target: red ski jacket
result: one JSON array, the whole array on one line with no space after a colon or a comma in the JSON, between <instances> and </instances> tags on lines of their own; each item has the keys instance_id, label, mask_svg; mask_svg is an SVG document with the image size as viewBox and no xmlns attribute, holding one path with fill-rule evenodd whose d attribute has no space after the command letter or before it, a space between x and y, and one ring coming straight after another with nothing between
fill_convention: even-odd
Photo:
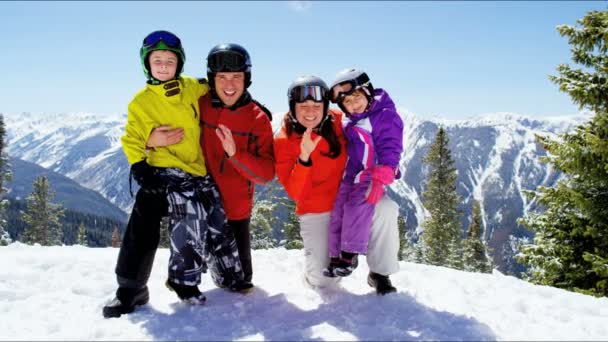
<instances>
[{"instance_id":1,"label":"red ski jacket","mask_svg":"<svg viewBox=\"0 0 608 342\"><path fill-rule=\"evenodd\" d=\"M273 136L271 124L265 108L252 100L237 108L226 108L222 106L212 106L210 93L199 98L199 108L201 115L201 146L203 150L208 172L212 175L218 186L228 220L240 220L250 217L253 205L254 183L265 184L274 178ZM231 130L236 146L236 154L230 158L225 153L222 144L215 131L219 124L223 124Z\"/></svg>"}]
</instances>

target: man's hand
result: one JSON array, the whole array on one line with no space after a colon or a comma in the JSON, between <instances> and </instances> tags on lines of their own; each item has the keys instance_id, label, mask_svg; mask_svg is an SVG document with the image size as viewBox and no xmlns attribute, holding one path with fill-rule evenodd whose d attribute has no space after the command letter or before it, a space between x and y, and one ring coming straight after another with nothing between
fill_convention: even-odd
<instances>
[{"instance_id":1,"label":"man's hand","mask_svg":"<svg viewBox=\"0 0 608 342\"><path fill-rule=\"evenodd\" d=\"M310 155L315 149L322 137L318 135L313 141L311 137L312 128L307 128L303 135L301 145L300 147L301 149L299 158L304 162L308 162Z\"/></svg>"},{"instance_id":2,"label":"man's hand","mask_svg":"<svg viewBox=\"0 0 608 342\"><path fill-rule=\"evenodd\" d=\"M234 156L236 152L236 146L230 129L225 126L226 125L219 124L216 130L216 134L220 140L226 154L230 157Z\"/></svg>"},{"instance_id":3,"label":"man's hand","mask_svg":"<svg viewBox=\"0 0 608 342\"><path fill-rule=\"evenodd\" d=\"M159 147L163 147L179 143L183 139L184 135L184 130L181 128L177 128L173 129L171 126L159 126L152 131L150 135L146 144L146 147L150 148Z\"/></svg>"}]
</instances>

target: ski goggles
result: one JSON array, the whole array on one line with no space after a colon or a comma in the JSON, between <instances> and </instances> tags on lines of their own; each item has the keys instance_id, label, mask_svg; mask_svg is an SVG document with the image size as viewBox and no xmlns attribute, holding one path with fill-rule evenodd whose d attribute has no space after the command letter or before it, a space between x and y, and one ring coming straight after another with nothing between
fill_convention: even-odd
<instances>
[{"instance_id":1,"label":"ski goggles","mask_svg":"<svg viewBox=\"0 0 608 342\"><path fill-rule=\"evenodd\" d=\"M333 86L330 90L330 98L331 102L336 103L340 103L345 97L350 95L360 88L368 85L370 80L366 73L362 73L354 79L345 81L337 84Z\"/></svg>"},{"instance_id":2,"label":"ski goggles","mask_svg":"<svg viewBox=\"0 0 608 342\"><path fill-rule=\"evenodd\" d=\"M175 49L181 49L181 42L179 38L173 34L167 31L155 31L150 34L144 38L143 42L143 46L146 50L157 46L162 41L168 48Z\"/></svg>"},{"instance_id":3,"label":"ski goggles","mask_svg":"<svg viewBox=\"0 0 608 342\"><path fill-rule=\"evenodd\" d=\"M290 98L297 103L301 103L307 100L311 100L315 102L320 102L324 101L327 97L327 89L324 87L316 85L307 85L303 86L298 86L293 88L290 93Z\"/></svg>"},{"instance_id":4,"label":"ski goggles","mask_svg":"<svg viewBox=\"0 0 608 342\"><path fill-rule=\"evenodd\" d=\"M238 53L226 51L221 51L223 52L216 53L208 57L207 64L208 62L208 69L212 72L238 72L245 71L249 67L247 59L242 55Z\"/></svg>"}]
</instances>

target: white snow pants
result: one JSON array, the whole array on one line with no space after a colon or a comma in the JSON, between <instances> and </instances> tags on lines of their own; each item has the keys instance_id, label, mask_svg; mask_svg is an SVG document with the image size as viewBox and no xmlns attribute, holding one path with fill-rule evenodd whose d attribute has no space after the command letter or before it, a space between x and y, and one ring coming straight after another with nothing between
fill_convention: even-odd
<instances>
[{"instance_id":1,"label":"white snow pants","mask_svg":"<svg viewBox=\"0 0 608 342\"><path fill-rule=\"evenodd\" d=\"M398 223L398 205L386 195L376 204L373 220L367 254L366 258L370 271L383 275L389 275L399 270L398 258L399 242ZM324 287L334 285L339 281L339 277L334 278L326 277L322 274L322 270L329 265L328 238L328 233L331 211L317 214L306 214L299 216L300 232L303 240L305 257L305 277L309 284L316 287Z\"/></svg>"}]
</instances>

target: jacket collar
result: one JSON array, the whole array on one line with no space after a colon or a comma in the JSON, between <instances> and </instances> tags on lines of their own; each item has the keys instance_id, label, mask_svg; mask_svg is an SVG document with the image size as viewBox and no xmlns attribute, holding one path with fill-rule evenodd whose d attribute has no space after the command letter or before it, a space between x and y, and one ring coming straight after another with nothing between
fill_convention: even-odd
<instances>
[{"instance_id":1,"label":"jacket collar","mask_svg":"<svg viewBox=\"0 0 608 342\"><path fill-rule=\"evenodd\" d=\"M146 83L147 90L148 89L159 95L167 97L173 97L181 93L182 83L181 77L176 80L171 80L158 84L154 84Z\"/></svg>"}]
</instances>

